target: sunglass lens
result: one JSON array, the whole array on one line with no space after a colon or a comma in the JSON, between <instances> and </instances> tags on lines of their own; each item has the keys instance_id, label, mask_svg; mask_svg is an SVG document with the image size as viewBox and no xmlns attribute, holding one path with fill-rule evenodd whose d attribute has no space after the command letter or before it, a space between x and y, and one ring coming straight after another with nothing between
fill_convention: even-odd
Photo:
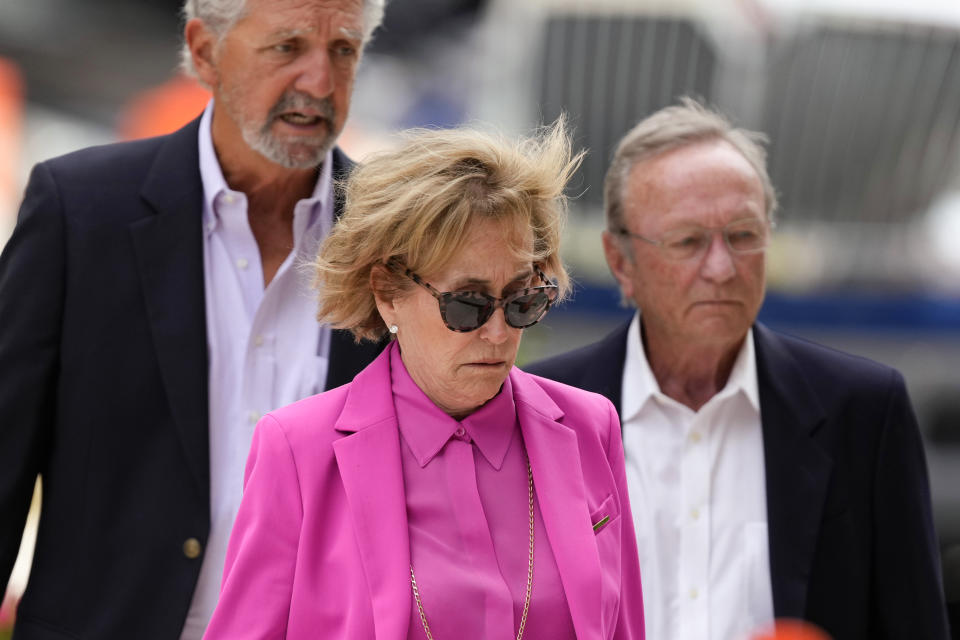
<instances>
[{"instance_id":1,"label":"sunglass lens","mask_svg":"<svg viewBox=\"0 0 960 640\"><path fill-rule=\"evenodd\" d=\"M478 294L454 293L444 297L443 301L445 305L442 310L445 322L448 327L456 331L471 331L480 327L491 315L492 306L490 300Z\"/></svg>"},{"instance_id":2,"label":"sunglass lens","mask_svg":"<svg viewBox=\"0 0 960 640\"><path fill-rule=\"evenodd\" d=\"M505 316L507 323L516 328L525 328L537 323L546 312L551 301L550 295L543 291L538 291L520 296L505 305Z\"/></svg>"}]
</instances>

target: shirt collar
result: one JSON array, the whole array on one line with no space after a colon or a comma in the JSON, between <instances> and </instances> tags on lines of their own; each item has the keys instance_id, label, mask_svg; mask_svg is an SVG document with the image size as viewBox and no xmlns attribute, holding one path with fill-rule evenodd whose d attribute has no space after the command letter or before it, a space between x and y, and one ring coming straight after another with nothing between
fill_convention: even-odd
<instances>
[{"instance_id":1,"label":"shirt collar","mask_svg":"<svg viewBox=\"0 0 960 640\"><path fill-rule=\"evenodd\" d=\"M731 396L740 392L746 397L754 411L759 413L760 409L756 362L752 327L747 334L737 356L726 385L716 397L720 399Z\"/></svg>"},{"instance_id":2,"label":"shirt collar","mask_svg":"<svg viewBox=\"0 0 960 640\"><path fill-rule=\"evenodd\" d=\"M198 137L200 173L203 190L203 225L207 235L213 232L219 223L220 209L216 204L220 198L231 197L246 200L246 196L243 192L232 190L226 182L212 140L212 119L215 100L211 99L208 103L201 118ZM322 235L329 231L328 226L332 226L332 216L318 215L332 204L332 150L327 152L320 169L317 182L310 197L299 201L295 207L294 218L294 234L295 244L299 243L300 237L319 220L324 226Z\"/></svg>"},{"instance_id":3,"label":"shirt collar","mask_svg":"<svg viewBox=\"0 0 960 640\"><path fill-rule=\"evenodd\" d=\"M627 333L625 360L623 375L622 410L622 422L633 419L654 396L662 394L657 381L651 370L642 345L640 327L640 315L639 310L633 317Z\"/></svg>"},{"instance_id":4,"label":"shirt collar","mask_svg":"<svg viewBox=\"0 0 960 640\"><path fill-rule=\"evenodd\" d=\"M626 422L636 418L647 402L658 396L665 398L653 373L645 354L640 337L640 311L635 314L628 330L623 376L622 405L622 421ZM752 327L748 332L738 354L725 387L712 398L710 402L722 400L741 392L757 413L760 409L756 364Z\"/></svg>"},{"instance_id":5,"label":"shirt collar","mask_svg":"<svg viewBox=\"0 0 960 640\"><path fill-rule=\"evenodd\" d=\"M425 467L443 448L452 437L457 437L457 431L462 427L492 467L499 471L518 425L511 383L508 375L499 393L476 411L459 422L438 408L414 382L403 364L398 344L394 341L390 346L391 383L400 432L403 439L421 467Z\"/></svg>"},{"instance_id":6,"label":"shirt collar","mask_svg":"<svg viewBox=\"0 0 960 640\"><path fill-rule=\"evenodd\" d=\"M463 426L493 468L500 469L515 432L519 427L513 395L512 383L508 374L498 394L462 421Z\"/></svg>"}]
</instances>

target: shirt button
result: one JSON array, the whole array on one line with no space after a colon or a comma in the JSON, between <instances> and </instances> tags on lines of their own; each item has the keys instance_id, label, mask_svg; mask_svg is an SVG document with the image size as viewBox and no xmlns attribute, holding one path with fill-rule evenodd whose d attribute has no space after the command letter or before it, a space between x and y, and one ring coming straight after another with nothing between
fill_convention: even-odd
<instances>
[{"instance_id":1,"label":"shirt button","mask_svg":"<svg viewBox=\"0 0 960 640\"><path fill-rule=\"evenodd\" d=\"M697 431L692 431L689 437L689 438L691 442L695 444L701 441L701 434Z\"/></svg>"},{"instance_id":2,"label":"shirt button","mask_svg":"<svg viewBox=\"0 0 960 640\"><path fill-rule=\"evenodd\" d=\"M691 588L689 592L689 596L691 600L693 600L697 599L698 595L698 590L695 588Z\"/></svg>"},{"instance_id":3,"label":"shirt button","mask_svg":"<svg viewBox=\"0 0 960 640\"><path fill-rule=\"evenodd\" d=\"M186 558L191 559L196 559L201 555L202 547L199 541L195 538L190 537L183 544L183 552Z\"/></svg>"},{"instance_id":4,"label":"shirt button","mask_svg":"<svg viewBox=\"0 0 960 640\"><path fill-rule=\"evenodd\" d=\"M250 410L248 414L248 419L251 424L255 424L260 418L260 413L254 410Z\"/></svg>"},{"instance_id":5,"label":"shirt button","mask_svg":"<svg viewBox=\"0 0 960 640\"><path fill-rule=\"evenodd\" d=\"M224 196L224 201L228 204L233 204L236 199L235 195L231 193L226 193Z\"/></svg>"},{"instance_id":6,"label":"shirt button","mask_svg":"<svg viewBox=\"0 0 960 640\"><path fill-rule=\"evenodd\" d=\"M690 510L690 515L693 520L697 520L699 517L699 511L696 507Z\"/></svg>"},{"instance_id":7,"label":"shirt button","mask_svg":"<svg viewBox=\"0 0 960 640\"><path fill-rule=\"evenodd\" d=\"M465 433L465 429L463 427L459 427L455 432L455 435L460 438L462 438L463 437Z\"/></svg>"},{"instance_id":8,"label":"shirt button","mask_svg":"<svg viewBox=\"0 0 960 640\"><path fill-rule=\"evenodd\" d=\"M257 335L254 339L254 344L256 347L260 347L264 344L264 339L261 335Z\"/></svg>"},{"instance_id":9,"label":"shirt button","mask_svg":"<svg viewBox=\"0 0 960 640\"><path fill-rule=\"evenodd\" d=\"M239 258L236 262L237 267L242 270L245 270L248 266L248 260L244 258Z\"/></svg>"}]
</instances>

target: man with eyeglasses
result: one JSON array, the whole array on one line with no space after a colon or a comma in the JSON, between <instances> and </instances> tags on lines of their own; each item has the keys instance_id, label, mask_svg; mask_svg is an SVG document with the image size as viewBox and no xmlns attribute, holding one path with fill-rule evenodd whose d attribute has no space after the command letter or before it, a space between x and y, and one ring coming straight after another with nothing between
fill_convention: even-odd
<instances>
[{"instance_id":1,"label":"man with eyeglasses","mask_svg":"<svg viewBox=\"0 0 960 640\"><path fill-rule=\"evenodd\" d=\"M622 139L606 178L604 252L625 300L639 308L633 319L599 342L525 368L529 372L604 394L617 406L623 426L627 474L641 563L648 638L692 640L743 638L781 618L805 619L838 638L947 638L947 626L924 454L915 418L901 375L887 367L774 332L756 321L765 290L765 263L777 200L767 171L762 135L733 127L724 117L688 99L645 118Z\"/></svg>"}]
</instances>

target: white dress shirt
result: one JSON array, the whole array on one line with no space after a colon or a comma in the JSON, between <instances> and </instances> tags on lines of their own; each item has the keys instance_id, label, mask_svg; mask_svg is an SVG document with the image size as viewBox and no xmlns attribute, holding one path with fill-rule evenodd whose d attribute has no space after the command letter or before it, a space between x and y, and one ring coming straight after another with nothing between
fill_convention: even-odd
<instances>
[{"instance_id":1,"label":"white dress shirt","mask_svg":"<svg viewBox=\"0 0 960 640\"><path fill-rule=\"evenodd\" d=\"M317 302L309 269L305 268L330 228L333 220L332 153L326 155L312 196L295 204L293 224L294 248L265 289L259 249L248 222L246 194L228 188L214 150L211 133L212 101L202 116L199 135L200 169L203 187L204 268L209 372L209 409L211 528L197 585L181 638L185 640L201 640L218 599L227 544L241 497L244 468L254 427L262 414L323 390L328 368L329 329L316 321Z\"/></svg>"},{"instance_id":2,"label":"white dress shirt","mask_svg":"<svg viewBox=\"0 0 960 640\"><path fill-rule=\"evenodd\" d=\"M628 487L635 525L643 583L646 629L649 640L740 640L773 621L772 587L770 582L764 457L756 367L752 331L747 335L725 387L696 412L663 394L652 372L640 340L640 313L636 314L628 333L622 386L622 416Z\"/></svg>"}]
</instances>

